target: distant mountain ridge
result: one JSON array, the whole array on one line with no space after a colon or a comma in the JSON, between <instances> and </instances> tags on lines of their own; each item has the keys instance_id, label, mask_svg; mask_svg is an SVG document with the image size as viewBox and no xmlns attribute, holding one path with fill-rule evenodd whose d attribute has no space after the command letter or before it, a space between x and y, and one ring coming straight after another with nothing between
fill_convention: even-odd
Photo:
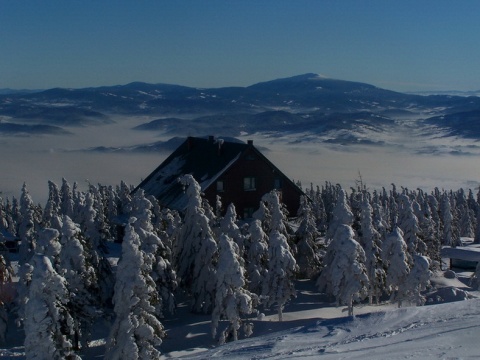
<instances>
[{"instance_id":1,"label":"distant mountain ridge","mask_svg":"<svg viewBox=\"0 0 480 360\"><path fill-rule=\"evenodd\" d=\"M135 82L123 85L73 89L56 88L38 92L0 94L0 119L3 124L30 125L40 124L61 127L104 125L112 122L115 115L157 117L158 119L136 127L135 130L166 132L174 136L184 136L191 133L199 134L216 133L228 136L237 136L243 133L268 132L308 132L316 134L342 130L366 134L365 130L382 132L406 117L420 119L418 125L426 124L447 130L453 126L459 136L480 137L479 131L458 131L462 126L475 127L478 120L471 115L480 110L480 98L472 96L432 95L428 96L400 93L363 83L332 79L308 72L302 75L262 82L245 87L199 88L168 84L154 84ZM344 140L351 138L343 133ZM454 116L456 122L448 121ZM469 121L463 122L465 115Z\"/></svg>"}]
</instances>

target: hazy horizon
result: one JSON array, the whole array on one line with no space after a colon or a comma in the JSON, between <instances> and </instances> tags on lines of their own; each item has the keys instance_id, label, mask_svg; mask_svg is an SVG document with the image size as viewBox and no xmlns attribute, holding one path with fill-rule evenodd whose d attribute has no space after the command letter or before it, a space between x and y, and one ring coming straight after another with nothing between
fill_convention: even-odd
<instances>
[{"instance_id":1,"label":"hazy horizon","mask_svg":"<svg viewBox=\"0 0 480 360\"><path fill-rule=\"evenodd\" d=\"M478 157L480 150L473 140L443 138L441 144L437 138L426 139L405 130L382 135L389 145L381 146L350 145L346 146L328 144L320 137L302 142L302 134L293 136L285 135L279 137L266 134L251 134L239 137L243 141L253 139L256 147L269 149L263 153L292 180L301 181L303 187L322 186L327 181L348 188L354 185L360 174L369 190L385 188L390 189L393 182L399 188L403 186L412 190L419 188L429 192L436 187L447 190L476 189L480 182L478 171ZM2 154L2 169L0 173L1 195L4 199L20 196L24 181L34 201L43 205L47 201L49 180L60 186L63 177L72 185L77 182L80 190L85 190L89 183L116 186L123 180L129 185L137 185L168 156L170 152L148 153L99 153L84 150L97 146L120 147L150 143L171 138L154 132L130 131L131 127L147 121L147 117L118 117L115 124L68 129L74 134L22 137L0 137L0 150ZM208 134L188 134L194 136L203 136Z\"/></svg>"}]
</instances>

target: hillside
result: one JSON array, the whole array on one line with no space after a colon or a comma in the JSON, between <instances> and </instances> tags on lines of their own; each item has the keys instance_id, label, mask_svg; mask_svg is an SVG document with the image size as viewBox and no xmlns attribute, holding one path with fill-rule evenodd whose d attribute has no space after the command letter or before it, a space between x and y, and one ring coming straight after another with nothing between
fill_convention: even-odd
<instances>
[{"instance_id":1,"label":"hillside","mask_svg":"<svg viewBox=\"0 0 480 360\"><path fill-rule=\"evenodd\" d=\"M0 116L3 122L18 124L39 123L64 127L102 125L110 123L115 115L160 117L156 121L137 126L136 130L161 131L183 136L192 131L203 133L208 130L223 135L237 136L241 133L251 133L268 131L324 133L332 128L356 128L366 125L376 127L408 117L423 119L434 116L455 116L464 127L476 126L470 122L463 122L464 115L468 117L467 112L480 110L480 98L474 97L443 95L423 96L396 92L379 88L368 84L326 78L313 73L254 84L248 87L196 88L166 84L152 84L136 82L125 85L78 89L51 89L43 91L0 94ZM423 127L423 122L419 121L416 126ZM441 128L449 127L448 123L442 124Z\"/></svg>"}]
</instances>

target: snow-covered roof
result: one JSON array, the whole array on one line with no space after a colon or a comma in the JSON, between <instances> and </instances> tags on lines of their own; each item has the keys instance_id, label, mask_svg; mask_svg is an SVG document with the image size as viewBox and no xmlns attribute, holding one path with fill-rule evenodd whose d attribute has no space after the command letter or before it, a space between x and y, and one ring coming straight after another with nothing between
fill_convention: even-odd
<instances>
[{"instance_id":1,"label":"snow-covered roof","mask_svg":"<svg viewBox=\"0 0 480 360\"><path fill-rule=\"evenodd\" d=\"M480 244L471 244L473 245L454 247L444 246L441 251L441 256L445 258L455 259L467 261L480 262Z\"/></svg>"},{"instance_id":2,"label":"snow-covered roof","mask_svg":"<svg viewBox=\"0 0 480 360\"><path fill-rule=\"evenodd\" d=\"M187 199L184 193L182 185L178 182L178 178L183 175L189 174L193 176L201 186L203 191L213 184L217 178L235 163L246 149L253 145L239 142L216 140L212 137L206 138L201 138L189 137L156 169L136 188L142 188L147 194L155 196L159 200L162 205L172 209L183 210L187 203Z\"/></svg>"}]
</instances>

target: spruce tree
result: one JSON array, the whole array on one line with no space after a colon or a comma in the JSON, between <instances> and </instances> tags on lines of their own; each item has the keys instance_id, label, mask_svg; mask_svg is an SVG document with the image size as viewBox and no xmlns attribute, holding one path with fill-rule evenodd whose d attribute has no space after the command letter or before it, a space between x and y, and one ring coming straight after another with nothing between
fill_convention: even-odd
<instances>
[{"instance_id":1,"label":"spruce tree","mask_svg":"<svg viewBox=\"0 0 480 360\"><path fill-rule=\"evenodd\" d=\"M386 280L387 290L391 295L391 301L398 301L398 306L401 307L402 302L406 295L404 290L406 289L405 283L407 282L409 272L412 261L407 249L407 245L404 240L402 231L397 226L387 237L383 243L382 250L382 258L387 267L387 275Z\"/></svg>"},{"instance_id":2,"label":"spruce tree","mask_svg":"<svg viewBox=\"0 0 480 360\"><path fill-rule=\"evenodd\" d=\"M224 319L228 321L229 325L222 333L220 340L221 344L231 335L233 341L238 340L238 333L242 324L242 315L247 315L252 313L257 302L257 297L245 289L246 284L243 260L239 254L239 247L227 234L221 234L219 241L219 256L216 274L215 299L212 315L212 337L216 337L220 320ZM251 335L252 325L247 323L243 324L247 330L247 336Z\"/></svg>"},{"instance_id":3,"label":"spruce tree","mask_svg":"<svg viewBox=\"0 0 480 360\"><path fill-rule=\"evenodd\" d=\"M342 304L347 305L349 316L353 316L353 308L354 302L364 299L368 294L368 288L369 282L365 265L365 253L360 244L354 240L354 232L350 225L342 224L338 226L334 236L328 246L326 252L324 259L324 267L317 281L317 285L321 291L334 296L338 305Z\"/></svg>"},{"instance_id":4,"label":"spruce tree","mask_svg":"<svg viewBox=\"0 0 480 360\"><path fill-rule=\"evenodd\" d=\"M301 196L300 201L300 206L298 212L298 218L300 222L299 226L295 234L297 239L296 244L297 251L296 258L297 264L299 268L299 276L305 278L311 278L320 272L321 260L320 246L316 243L320 236L315 221L310 203L306 196Z\"/></svg>"},{"instance_id":5,"label":"spruce tree","mask_svg":"<svg viewBox=\"0 0 480 360\"><path fill-rule=\"evenodd\" d=\"M249 236L247 239L247 257L246 266L249 290L258 295L261 295L264 284L264 279L266 278L268 271L268 235L263 231L260 220L254 220L249 225Z\"/></svg>"},{"instance_id":6,"label":"spruce tree","mask_svg":"<svg viewBox=\"0 0 480 360\"><path fill-rule=\"evenodd\" d=\"M73 351L73 345L72 340L73 334L73 330L72 326L73 320L68 310L69 293L66 286L66 280L55 271L49 259L45 256L37 254L32 259L33 272L29 288L28 299L25 306L25 347L26 359L56 359L60 360L67 359L81 359Z\"/></svg>"},{"instance_id":7,"label":"spruce tree","mask_svg":"<svg viewBox=\"0 0 480 360\"><path fill-rule=\"evenodd\" d=\"M165 335L163 326L156 316L156 310L152 302L157 296L154 282L148 271L144 266L145 254L140 248L140 238L131 224L135 222L136 218L131 218L127 226L122 247L122 254L118 264L114 298L114 310L116 317L108 338L105 359L110 360L137 359L152 359L160 357L160 353L157 347L161 345L162 339Z\"/></svg>"},{"instance_id":8,"label":"spruce tree","mask_svg":"<svg viewBox=\"0 0 480 360\"><path fill-rule=\"evenodd\" d=\"M264 305L268 308L276 304L279 321L283 321L283 309L288 300L296 296L294 285L294 281L298 268L285 236L277 230L273 230L269 236L268 245L268 270L263 289L263 295L266 300Z\"/></svg>"},{"instance_id":9,"label":"spruce tree","mask_svg":"<svg viewBox=\"0 0 480 360\"><path fill-rule=\"evenodd\" d=\"M184 223L180 228L177 236L177 240L175 252L177 271L181 286L185 289L193 296L191 309L195 312L202 312L207 313L212 310L215 284L215 264L217 256L217 244L215 240L213 232L209 224L209 218L205 215L205 211L200 192L200 186L191 175L186 175L181 178L182 183L186 188L188 202L184 218Z\"/></svg>"},{"instance_id":10,"label":"spruce tree","mask_svg":"<svg viewBox=\"0 0 480 360\"><path fill-rule=\"evenodd\" d=\"M367 198L365 197L362 202L361 221L361 233L360 242L365 252L366 257L365 262L365 266L367 270L367 274L369 281L368 293L369 297L369 303L373 304L373 297L375 297L377 303L381 295L385 288L386 275L381 257L381 247L382 243L380 234L373 225L373 221L372 216L373 210Z\"/></svg>"}]
</instances>

